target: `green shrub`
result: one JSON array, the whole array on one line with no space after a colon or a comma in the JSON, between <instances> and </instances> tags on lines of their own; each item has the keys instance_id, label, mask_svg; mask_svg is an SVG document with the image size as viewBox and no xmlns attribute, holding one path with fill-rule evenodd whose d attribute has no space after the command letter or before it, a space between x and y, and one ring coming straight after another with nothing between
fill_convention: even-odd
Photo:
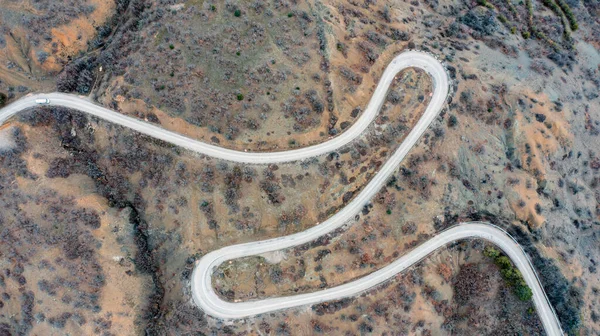
<instances>
[{"instance_id":1,"label":"green shrub","mask_svg":"<svg viewBox=\"0 0 600 336\"><path fill-rule=\"evenodd\" d=\"M294 15L292 12L288 13L287 17L288 16L290 18L294 16Z\"/></svg>"},{"instance_id":2,"label":"green shrub","mask_svg":"<svg viewBox=\"0 0 600 336\"><path fill-rule=\"evenodd\" d=\"M571 29L574 31L578 30L578 25L576 21L573 23L571 23Z\"/></svg>"},{"instance_id":3,"label":"green shrub","mask_svg":"<svg viewBox=\"0 0 600 336\"><path fill-rule=\"evenodd\" d=\"M506 3L509 8L510 11L515 15L517 15L517 11L511 0L506 0ZM522 5L522 1L520 4Z\"/></svg>"},{"instance_id":4,"label":"green shrub","mask_svg":"<svg viewBox=\"0 0 600 336\"><path fill-rule=\"evenodd\" d=\"M484 251L484 255L490 258L494 259L500 256L500 252L498 250L491 247L487 247Z\"/></svg>"},{"instance_id":5,"label":"green shrub","mask_svg":"<svg viewBox=\"0 0 600 336\"><path fill-rule=\"evenodd\" d=\"M244 95L240 93L241 94L237 94L237 99L238 101L242 101L244 99Z\"/></svg>"},{"instance_id":6,"label":"green shrub","mask_svg":"<svg viewBox=\"0 0 600 336\"><path fill-rule=\"evenodd\" d=\"M496 265L500 268L500 273L508 286L512 287L514 293L521 301L529 301L532 297L532 292L525 281L521 273L512 263L508 257L504 255L498 250L491 247L487 247L484 251L484 255L492 259Z\"/></svg>"},{"instance_id":7,"label":"green shrub","mask_svg":"<svg viewBox=\"0 0 600 336\"><path fill-rule=\"evenodd\" d=\"M7 97L4 93L0 92L0 107L5 105L6 101L7 101Z\"/></svg>"},{"instance_id":8,"label":"green shrub","mask_svg":"<svg viewBox=\"0 0 600 336\"><path fill-rule=\"evenodd\" d=\"M519 285L515 286L515 287L514 291L517 297L522 301L527 301L531 300L532 296L532 290L528 287L526 283L520 283Z\"/></svg>"},{"instance_id":9,"label":"green shrub","mask_svg":"<svg viewBox=\"0 0 600 336\"><path fill-rule=\"evenodd\" d=\"M493 5L490 3L486 1L488 0L477 0L477 3L482 6L486 7L493 10L495 9Z\"/></svg>"},{"instance_id":10,"label":"green shrub","mask_svg":"<svg viewBox=\"0 0 600 336\"><path fill-rule=\"evenodd\" d=\"M578 25L576 19L569 6L563 0L558 0L555 2L552 0L542 0L543 4L550 8L553 12L563 20L563 25L566 32L567 29L566 24L564 21L563 14L567 18L570 28L574 31L578 29Z\"/></svg>"},{"instance_id":11,"label":"green shrub","mask_svg":"<svg viewBox=\"0 0 600 336\"><path fill-rule=\"evenodd\" d=\"M524 31L523 30L522 35L524 39L529 39L530 37L530 32L528 31Z\"/></svg>"},{"instance_id":12,"label":"green shrub","mask_svg":"<svg viewBox=\"0 0 600 336\"><path fill-rule=\"evenodd\" d=\"M501 269L506 270L511 268L512 266L512 264L509 258L503 255L495 258L495 262Z\"/></svg>"},{"instance_id":13,"label":"green shrub","mask_svg":"<svg viewBox=\"0 0 600 336\"><path fill-rule=\"evenodd\" d=\"M169 47L172 51L175 47L173 44L170 44Z\"/></svg>"},{"instance_id":14,"label":"green shrub","mask_svg":"<svg viewBox=\"0 0 600 336\"><path fill-rule=\"evenodd\" d=\"M560 17L562 16L562 12L561 10L556 3L552 0L542 0L542 3L547 7L551 9L554 13Z\"/></svg>"},{"instance_id":15,"label":"green shrub","mask_svg":"<svg viewBox=\"0 0 600 336\"><path fill-rule=\"evenodd\" d=\"M572 31L576 31L578 28L578 24L575 17L568 4L566 3L562 0L556 0L558 5L562 10L564 12L566 17L569 22L570 27Z\"/></svg>"},{"instance_id":16,"label":"green shrub","mask_svg":"<svg viewBox=\"0 0 600 336\"><path fill-rule=\"evenodd\" d=\"M532 32L535 30L535 26L533 24L533 8L532 1L530 0L526 0L526 5L528 13L528 23L529 27Z\"/></svg>"},{"instance_id":17,"label":"green shrub","mask_svg":"<svg viewBox=\"0 0 600 336\"><path fill-rule=\"evenodd\" d=\"M237 9L234 11L234 16L236 17L240 17L241 15L241 10Z\"/></svg>"}]
</instances>

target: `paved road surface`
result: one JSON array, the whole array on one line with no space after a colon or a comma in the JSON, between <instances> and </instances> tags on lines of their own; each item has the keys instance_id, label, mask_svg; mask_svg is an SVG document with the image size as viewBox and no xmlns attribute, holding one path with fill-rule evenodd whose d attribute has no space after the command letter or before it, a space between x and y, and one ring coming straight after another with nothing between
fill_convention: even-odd
<instances>
[{"instance_id":1,"label":"paved road surface","mask_svg":"<svg viewBox=\"0 0 600 336\"><path fill-rule=\"evenodd\" d=\"M98 117L130 128L142 133L208 156L235 162L245 163L264 164L286 162L301 160L329 153L336 150L361 135L375 117L384 101L389 87L394 77L399 71L408 67L415 67L422 68L430 74L437 89L434 93L425 113L410 135L415 139L423 133L429 124L437 115L446 100L448 91L448 80L444 67L432 56L420 52L413 51L403 53L392 60L386 69L366 109L360 117L353 125L338 136L328 141L315 145L294 150L275 152L243 152L219 147L189 138L135 118L129 117L100 106L74 95L59 93L37 94L27 96L7 106L0 111L0 124L13 115L27 108L36 106L35 99L40 98L48 98L51 105L58 105L82 111ZM407 141L408 144L416 141Z\"/></svg>"},{"instance_id":2,"label":"paved road surface","mask_svg":"<svg viewBox=\"0 0 600 336\"><path fill-rule=\"evenodd\" d=\"M503 250L512 260L522 273L525 280L532 290L533 294L533 300L544 327L548 335L562 335L561 329L547 300L543 289L537 278L528 258L519 245L504 231L488 223L480 222L469 222L460 224L440 233L387 266L357 280L335 287L311 293L253 301L234 303L224 301L215 293L211 282L212 272L216 266L229 260L264 253L267 249L256 246L262 242L230 246L210 253L204 256L196 267L192 277L192 283L195 302L200 306L210 315L226 319L237 319L282 309L314 304L354 296L388 280L392 277L418 262L437 249L455 241L468 238L481 238L491 242ZM284 237L275 239L283 246L289 245Z\"/></svg>"},{"instance_id":3,"label":"paved road surface","mask_svg":"<svg viewBox=\"0 0 600 336\"><path fill-rule=\"evenodd\" d=\"M312 293L240 303L227 302L219 298L212 286L211 277L216 267L228 260L280 250L309 242L345 224L351 224L352 220L380 189L441 110L447 97L449 87L448 76L442 64L429 54L409 50L397 56L387 67L367 107L355 124L340 135L321 144L293 150L277 152L250 153L221 148L189 138L97 105L84 98L68 94L56 93L29 95L0 110L0 124L20 111L35 106L36 98L49 98L52 105L58 105L78 110L135 130L142 133L211 157L242 163L263 164L295 161L329 153L338 149L362 134L377 114L384 101L391 82L398 72L411 66L425 70L433 80L434 90L430 103L420 120L392 156L361 192L345 207L326 221L305 231L284 237L226 247L209 253L198 262L194 270L191 283L194 302L210 315L225 319L236 319L287 308L318 303L355 295L385 281L418 261L436 249L456 240L473 237L483 238L496 244L512 259L533 291L533 299L542 322L548 335L562 335L560 325L525 253L506 233L488 223L465 223L441 233L381 270L346 284Z\"/></svg>"}]
</instances>

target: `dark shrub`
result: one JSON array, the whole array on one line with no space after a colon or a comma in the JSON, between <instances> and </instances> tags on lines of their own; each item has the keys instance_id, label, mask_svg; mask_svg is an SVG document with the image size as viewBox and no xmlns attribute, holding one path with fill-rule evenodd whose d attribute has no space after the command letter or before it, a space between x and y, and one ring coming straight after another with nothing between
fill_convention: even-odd
<instances>
[{"instance_id":1,"label":"dark shrub","mask_svg":"<svg viewBox=\"0 0 600 336\"><path fill-rule=\"evenodd\" d=\"M497 29L497 24L494 12L484 7L479 6L472 9L463 16L459 18L459 21L474 30L473 37L480 37L488 35L492 35Z\"/></svg>"}]
</instances>

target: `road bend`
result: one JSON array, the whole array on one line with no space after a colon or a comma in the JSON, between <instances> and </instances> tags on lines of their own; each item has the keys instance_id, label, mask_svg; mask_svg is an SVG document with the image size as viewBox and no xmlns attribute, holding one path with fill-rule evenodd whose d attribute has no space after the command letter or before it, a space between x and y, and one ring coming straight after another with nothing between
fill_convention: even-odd
<instances>
[{"instance_id":1,"label":"road bend","mask_svg":"<svg viewBox=\"0 0 600 336\"><path fill-rule=\"evenodd\" d=\"M320 144L292 150L272 152L244 152L215 146L187 137L135 118L130 117L98 105L84 97L61 93L30 94L0 109L0 125L19 112L38 106L35 99L49 99L49 105L60 106L80 111L116 124L130 128L141 133L204 155L233 162L252 164L266 164L299 161L336 151L361 135L375 118L384 102L391 84L397 73L404 69L413 67L422 69L431 77L433 84L433 93L429 104L418 122L394 153L362 191L345 207L322 223L302 232L267 240L229 246L208 253L199 260L194 269L191 282L193 301L208 314L223 319L238 319L289 308L314 304L354 296L364 292L386 281L419 261L437 249L461 239L476 238L484 239L498 246L509 256L521 272L533 293L533 300L547 335L563 335L560 324L531 263L522 248L504 231L488 223L478 222L464 223L440 233L389 265L360 279L338 286L310 293L244 302L233 303L222 300L216 293L212 285L212 276L216 268L224 262L234 259L263 254L293 247L312 241L344 225L352 223L354 217L372 198L385 183L442 109L449 93L449 78L444 66L431 54L412 50L403 53L394 58L386 68L365 110L356 122L340 135Z\"/></svg>"}]
</instances>

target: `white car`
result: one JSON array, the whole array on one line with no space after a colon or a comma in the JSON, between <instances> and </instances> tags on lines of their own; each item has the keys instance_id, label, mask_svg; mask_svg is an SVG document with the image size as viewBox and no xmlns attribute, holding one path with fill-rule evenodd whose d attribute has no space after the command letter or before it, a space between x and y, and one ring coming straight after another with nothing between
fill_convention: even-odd
<instances>
[{"instance_id":1,"label":"white car","mask_svg":"<svg viewBox=\"0 0 600 336\"><path fill-rule=\"evenodd\" d=\"M41 105L45 105L50 104L50 100L46 98L40 98L35 100L35 103Z\"/></svg>"}]
</instances>

